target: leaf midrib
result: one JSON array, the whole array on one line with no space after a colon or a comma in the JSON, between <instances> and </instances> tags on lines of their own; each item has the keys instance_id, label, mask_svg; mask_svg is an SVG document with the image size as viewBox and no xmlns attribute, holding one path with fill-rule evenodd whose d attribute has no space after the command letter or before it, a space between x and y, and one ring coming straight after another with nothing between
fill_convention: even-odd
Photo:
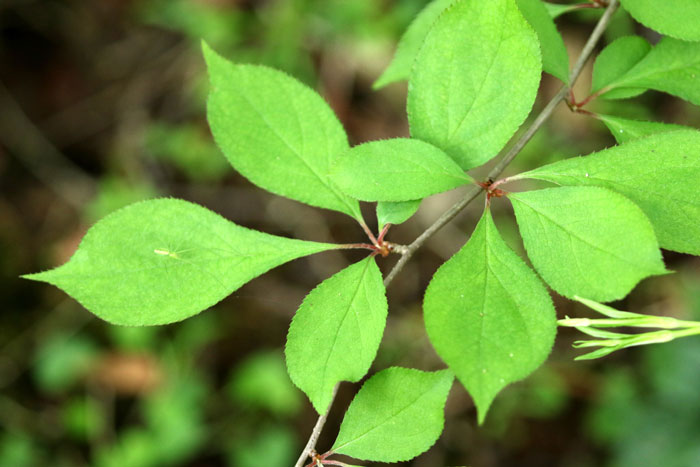
<instances>
[{"instance_id":1,"label":"leaf midrib","mask_svg":"<svg viewBox=\"0 0 700 467\"><path fill-rule=\"evenodd\" d=\"M637 268L642 267L646 269L649 266L637 264L624 257L618 255L612 252L606 250L599 246L594 244L580 236L568 230L562 225L546 214L536 209L531 205L519 198L514 198L528 207L539 216L541 216L548 220L552 224L564 232L569 236L573 237L592 248L602 252L622 261Z\"/></svg>"},{"instance_id":2,"label":"leaf midrib","mask_svg":"<svg viewBox=\"0 0 700 467\"><path fill-rule=\"evenodd\" d=\"M345 196L337 192L330 180L325 178L315 170L297 150L286 140L257 108L244 93L236 92L234 87L234 92L244 100L262 120L265 124L290 151L296 158L300 160L310 173L314 175L323 186L327 188L330 193L343 205L355 216L356 215L354 207L350 206L345 198ZM297 119L299 122L299 117L296 112L294 112ZM281 86L284 87L286 93L286 86Z\"/></svg>"},{"instance_id":3,"label":"leaf midrib","mask_svg":"<svg viewBox=\"0 0 700 467\"><path fill-rule=\"evenodd\" d=\"M340 449L358 441L366 436L373 431L385 425L405 411L413 406L421 399L431 394L437 385L438 385L439 381L436 381L429 389L424 392L407 404L387 418L378 424L369 429L360 435L354 438L335 448L334 451L340 452Z\"/></svg>"}]
</instances>

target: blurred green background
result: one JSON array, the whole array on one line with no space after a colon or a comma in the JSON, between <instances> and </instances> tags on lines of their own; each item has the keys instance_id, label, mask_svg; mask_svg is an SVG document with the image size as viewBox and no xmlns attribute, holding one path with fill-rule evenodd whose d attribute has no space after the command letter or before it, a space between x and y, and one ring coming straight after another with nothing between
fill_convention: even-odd
<instances>
[{"instance_id":1,"label":"blurred green background","mask_svg":"<svg viewBox=\"0 0 700 467\"><path fill-rule=\"evenodd\" d=\"M129 467L170 466L284 467L293 465L317 418L310 404L286 377L282 350L290 318L309 289L362 254L334 252L297 260L251 282L212 309L182 323L156 328L121 328L101 322L55 288L18 279L19 274L51 268L67 260L90 224L122 205L154 196L175 196L205 205L239 224L275 234L318 241L361 242L364 236L351 219L282 199L258 189L235 173L213 144L204 115L207 84L199 48L202 37L231 60L266 64L286 71L317 89L330 103L355 143L409 134L404 111L406 84L397 84L375 93L370 86L388 63L399 36L426 0L1 0L0 5L0 429L0 467L66 466ZM573 363L573 332L561 331L549 362L526 381L511 386L496 400L484 427L476 428L474 407L464 390L455 384L446 411L446 430L436 445L410 466L700 466L700 338L624 351L600 361ZM389 289L390 318L373 371L397 364L431 370L442 367L424 333L420 306L424 288L438 265L461 247L481 210L478 202L435 236ZM666 254L667 265L678 273L646 280L618 307L643 312L700 320L700 261L684 255ZM590 152L614 144L603 124L562 106L521 155L510 173L564 157ZM634 100L593 103L594 111L699 126L699 110L667 95L648 93ZM409 223L392 229L389 240L408 244L460 195L459 191L429 198ZM588 11L562 17L557 21L573 57L577 56L599 12ZM344 383L318 448L330 448L344 409L359 386ZM516 251L522 251L508 202L494 202L498 226ZM652 41L657 38L619 13L604 41L637 32ZM559 315L583 316L588 312L556 296ZM537 107L557 91L557 81L545 75ZM587 68L575 90L578 98L587 96L591 71ZM390 257L379 264L386 272L396 259ZM374 226L371 206L365 206L368 221Z\"/></svg>"}]
</instances>

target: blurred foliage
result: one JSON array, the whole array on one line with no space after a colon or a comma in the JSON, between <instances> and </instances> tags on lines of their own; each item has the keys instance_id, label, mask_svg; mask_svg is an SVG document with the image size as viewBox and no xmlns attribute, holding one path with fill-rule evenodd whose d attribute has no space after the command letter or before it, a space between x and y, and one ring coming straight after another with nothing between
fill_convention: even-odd
<instances>
[{"instance_id":1,"label":"blurred foliage","mask_svg":"<svg viewBox=\"0 0 700 467\"><path fill-rule=\"evenodd\" d=\"M245 226L322 241L357 241L358 231L331 213L317 214L255 190L232 171L212 142L204 117L207 83L199 48L203 38L228 58L280 68L320 90L348 129L352 142L407 134L404 84L373 93L370 85L387 64L399 36L427 0L159 0L44 2L12 0L0 3L0 81L10 89L40 133L93 182L96 195L76 210L59 191L46 186L21 160L23 154L0 145L0 271L4 310L0 317L0 466L116 467L185 466L286 467L294 463L316 419L306 398L289 382L281 350L291 315L309 289L351 260L338 256L291 263L250 284L214 308L188 321L160 328L126 328L100 323L75 304L55 306L62 299L57 291L13 278L60 263L70 256L88 224L124 205L156 196L178 196L204 204ZM474 428L474 410L467 395L455 389L448 405L446 432L436 446L411 465L540 466L700 466L700 399L695 396L700 382L700 341L692 339L628 352L598 363L574 364L569 346L575 336L562 331L549 365L504 392L483 429ZM438 234L391 287L389 324L374 368L405 364L429 370L442 367L425 337L420 306L425 285L437 266L462 245L475 222L475 213L470 210ZM563 110L526 146L509 173L610 146L614 142L601 122ZM672 278L645 282L630 299L679 316L692 310L700 320L700 264L682 255L667 255L668 265L679 272ZM699 109L653 92L630 100L593 102L593 111L629 117L699 125ZM392 230L392 241L410 241L448 205L450 195L440 195L425 201L413 220ZM601 12L585 9L556 20L571 49L576 50ZM506 241L518 252L523 248L507 203L498 203L493 212ZM647 34L621 10L606 33L606 42L631 33ZM320 446L330 446L341 414L332 413ZM561 314L577 314L582 310L556 298ZM545 77L541 93L552 96L558 84ZM346 404L351 396L349 384L341 390L339 401ZM295 217L292 227L269 213ZM48 171L61 175L47 158Z\"/></svg>"},{"instance_id":2,"label":"blurred foliage","mask_svg":"<svg viewBox=\"0 0 700 467\"><path fill-rule=\"evenodd\" d=\"M195 181L218 181L231 171L230 165L214 144L209 133L190 125L170 125L163 123L153 123L146 131L146 138L145 147L157 158L168 161Z\"/></svg>"}]
</instances>

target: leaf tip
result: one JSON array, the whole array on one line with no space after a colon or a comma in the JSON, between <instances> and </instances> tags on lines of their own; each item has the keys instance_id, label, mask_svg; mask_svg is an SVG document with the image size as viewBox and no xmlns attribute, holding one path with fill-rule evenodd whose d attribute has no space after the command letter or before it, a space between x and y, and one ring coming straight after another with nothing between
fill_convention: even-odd
<instances>
[{"instance_id":1,"label":"leaf tip","mask_svg":"<svg viewBox=\"0 0 700 467\"><path fill-rule=\"evenodd\" d=\"M486 406L485 408L481 408L478 404L476 405L477 413L477 422L479 427L483 426L487 414L491 404L490 401Z\"/></svg>"},{"instance_id":2,"label":"leaf tip","mask_svg":"<svg viewBox=\"0 0 700 467\"><path fill-rule=\"evenodd\" d=\"M209 71L210 79L212 74L211 70L217 62L225 62L226 60L217 52L202 38L201 44L202 52L206 66Z\"/></svg>"},{"instance_id":3,"label":"leaf tip","mask_svg":"<svg viewBox=\"0 0 700 467\"><path fill-rule=\"evenodd\" d=\"M479 426L483 426L487 415L493 402L498 394L503 388L503 386L491 394L472 394L472 396L477 413L477 422Z\"/></svg>"},{"instance_id":4,"label":"leaf tip","mask_svg":"<svg viewBox=\"0 0 700 467\"><path fill-rule=\"evenodd\" d=\"M385 74L384 73L378 77L373 83L372 86L372 90L375 91L379 91L390 83L387 79L384 78Z\"/></svg>"},{"instance_id":5,"label":"leaf tip","mask_svg":"<svg viewBox=\"0 0 700 467\"><path fill-rule=\"evenodd\" d=\"M46 283L53 284L55 283L54 279L55 273L59 268L55 268L36 273L32 273L24 274L18 276L23 279Z\"/></svg>"}]
</instances>

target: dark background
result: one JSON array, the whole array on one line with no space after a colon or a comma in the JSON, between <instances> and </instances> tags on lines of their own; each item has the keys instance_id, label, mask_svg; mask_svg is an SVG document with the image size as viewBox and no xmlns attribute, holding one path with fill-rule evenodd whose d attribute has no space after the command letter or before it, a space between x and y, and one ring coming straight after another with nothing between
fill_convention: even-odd
<instances>
[{"instance_id":1,"label":"dark background","mask_svg":"<svg viewBox=\"0 0 700 467\"><path fill-rule=\"evenodd\" d=\"M185 322L157 328L121 328L100 321L56 288L19 279L20 274L51 268L68 260L88 226L110 211L131 202L155 196L173 196L200 203L239 224L278 235L321 241L364 242L362 231L346 216L316 209L263 192L235 173L213 144L204 115L207 83L198 43L202 37L231 60L266 64L285 70L318 90L331 103L354 143L409 134L405 114L405 83L374 92L370 85L388 63L398 38L425 0L70 0L62 1L0 0L0 420L0 466L291 466L299 454L317 417L307 400L287 379L281 351L290 319L306 293L320 281L362 256L358 253L326 253L287 264L246 285L217 306ZM477 428L474 406L461 386L455 385L447 404L445 433L432 449L409 464L416 466L700 466L700 338L623 351L599 361L573 362L575 332L561 331L549 362L525 381L510 386L497 398L483 427ZM463 245L483 206L478 201L431 239L389 288L390 319L372 372L395 364L429 370L443 367L425 337L421 312L422 293L436 268ZM620 306L633 311L699 319L700 313L700 263L697 258L666 253L667 266L677 274L644 280ZM603 125L588 116L572 113L563 104L510 169L510 173L615 144ZM699 126L699 110L669 96L650 92L631 101L594 102L591 109L618 115ZM408 244L461 195L459 191L428 198L414 219L391 230L389 240ZM575 59L600 12L588 11L565 16L557 22ZM323 451L331 446L344 410L359 386L345 383L318 447ZM498 227L516 251L522 251L508 202L495 200ZM653 42L659 39L620 13L603 41L637 32ZM557 91L559 83L545 74L536 109ZM587 311L555 296L559 315L583 316ZM589 94L590 66L575 87L578 99ZM386 272L397 259L386 258L379 265ZM374 226L371 206L366 206L366 218Z\"/></svg>"}]
</instances>

